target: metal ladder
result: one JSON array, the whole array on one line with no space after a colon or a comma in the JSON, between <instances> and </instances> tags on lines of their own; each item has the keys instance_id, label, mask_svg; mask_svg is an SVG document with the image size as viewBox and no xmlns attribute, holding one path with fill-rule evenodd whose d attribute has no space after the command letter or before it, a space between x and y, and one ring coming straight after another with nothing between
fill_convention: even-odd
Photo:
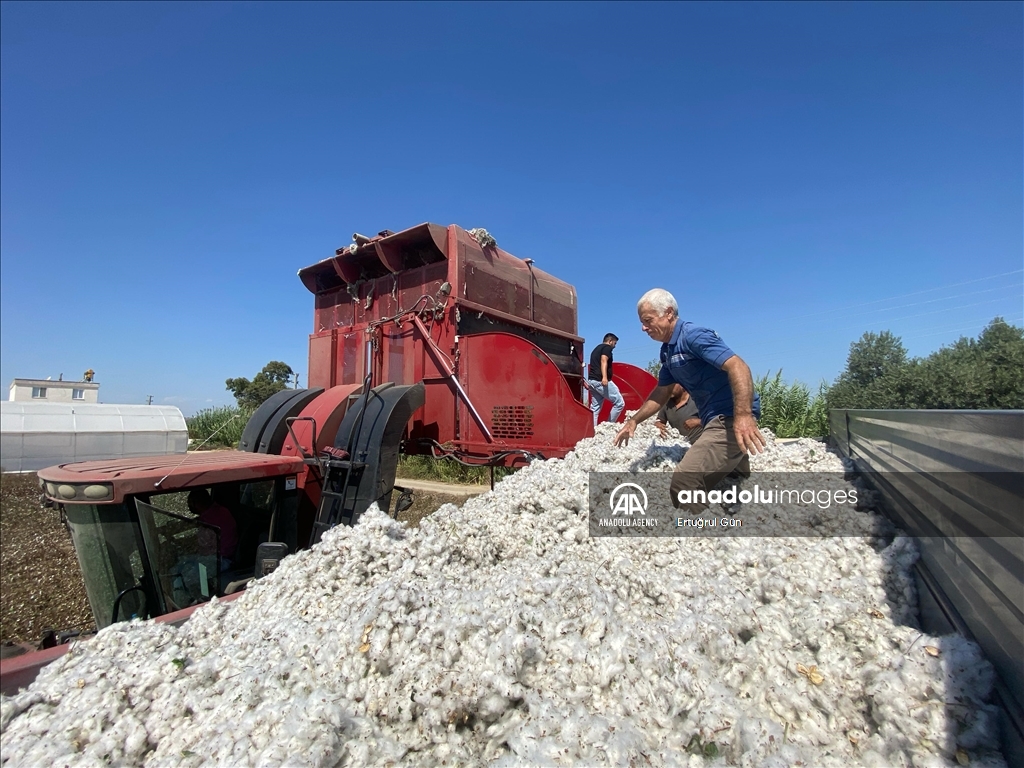
<instances>
[{"instance_id":1,"label":"metal ladder","mask_svg":"<svg viewBox=\"0 0 1024 768\"><path fill-rule=\"evenodd\" d=\"M356 509L357 497L356 491L367 463L358 461L335 459L321 460L324 467L323 486L318 514L312 532L311 543L319 542L324 532L340 524L351 525Z\"/></svg>"},{"instance_id":2,"label":"metal ladder","mask_svg":"<svg viewBox=\"0 0 1024 768\"><path fill-rule=\"evenodd\" d=\"M401 385L387 382L365 392L347 411L335 439L335 447L346 452L347 456L319 456L323 470L322 495L317 518L313 525L310 546L316 545L326 530L340 524L354 525L371 504L378 503L384 509L388 508L393 490L399 449L403 433L413 412L424 404L425 384Z\"/></svg>"}]
</instances>

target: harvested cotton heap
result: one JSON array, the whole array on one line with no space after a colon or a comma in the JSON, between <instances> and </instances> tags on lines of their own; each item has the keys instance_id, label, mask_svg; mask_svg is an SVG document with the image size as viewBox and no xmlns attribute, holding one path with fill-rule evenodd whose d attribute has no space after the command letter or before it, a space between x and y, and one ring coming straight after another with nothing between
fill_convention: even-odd
<instances>
[{"instance_id":1,"label":"harvested cotton heap","mask_svg":"<svg viewBox=\"0 0 1024 768\"><path fill-rule=\"evenodd\" d=\"M910 538L590 538L587 532L588 472L622 469L661 470L673 467L686 446L644 424L626 449L610 445L615 428L606 424L565 459L534 463L462 507L447 504L410 531L372 507L355 528L334 528L315 549L295 554L233 604L208 604L179 629L144 621L113 625L42 671L32 687L0 704L4 765L582 765L905 766L1005 765L997 750L996 710L986 702L994 674L976 646L959 636L931 637L900 623L916 611L910 568L918 555ZM752 461L753 470L842 470L841 461L812 440L782 446L769 437L769 450ZM873 526L874 514L851 511Z\"/></svg>"}]
</instances>

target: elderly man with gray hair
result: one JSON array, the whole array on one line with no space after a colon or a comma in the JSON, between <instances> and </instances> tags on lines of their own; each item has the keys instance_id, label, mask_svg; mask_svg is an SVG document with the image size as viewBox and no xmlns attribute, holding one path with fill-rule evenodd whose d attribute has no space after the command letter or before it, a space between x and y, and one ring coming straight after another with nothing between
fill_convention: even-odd
<instances>
[{"instance_id":1,"label":"elderly man with gray hair","mask_svg":"<svg viewBox=\"0 0 1024 768\"><path fill-rule=\"evenodd\" d=\"M640 422L656 414L669 399L674 384L678 383L688 391L697 406L704 431L676 466L671 486L671 503L694 514L699 513L706 505L685 505L678 502L679 491L714 488L721 479L733 472L749 475L748 452L760 453L767 442L755 423L760 414L760 401L755 392L749 366L719 338L715 331L679 319L677 300L667 291L656 287L640 297L637 308L643 332L662 344L660 356L661 363L658 384L642 407L626 422L614 439L614 445L626 445Z\"/></svg>"}]
</instances>

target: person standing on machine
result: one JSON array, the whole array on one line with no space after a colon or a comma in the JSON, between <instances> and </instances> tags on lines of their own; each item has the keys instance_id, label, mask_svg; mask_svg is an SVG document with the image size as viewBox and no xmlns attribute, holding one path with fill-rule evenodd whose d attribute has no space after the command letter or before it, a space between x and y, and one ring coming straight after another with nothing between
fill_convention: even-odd
<instances>
[{"instance_id":1,"label":"person standing on machine","mask_svg":"<svg viewBox=\"0 0 1024 768\"><path fill-rule=\"evenodd\" d=\"M625 405L624 400L617 386L613 380L613 350L619 338L611 332L604 336L603 342L595 347L591 354L587 384L590 397L590 408L593 414L594 426L598 425L601 408L606 399L610 400L612 408L609 418L609 422L616 422L624 409Z\"/></svg>"}]
</instances>

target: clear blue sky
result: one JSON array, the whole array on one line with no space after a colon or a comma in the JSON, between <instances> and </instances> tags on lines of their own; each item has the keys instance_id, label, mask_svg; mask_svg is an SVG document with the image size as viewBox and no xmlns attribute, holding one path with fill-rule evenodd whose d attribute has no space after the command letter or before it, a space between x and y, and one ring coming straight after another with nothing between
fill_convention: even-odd
<instances>
[{"instance_id":1,"label":"clear blue sky","mask_svg":"<svg viewBox=\"0 0 1024 768\"><path fill-rule=\"evenodd\" d=\"M639 331L634 302L648 287L665 286L679 298L683 318L716 329L757 375L774 370L814 386L841 373L851 342L868 330L892 330L915 356L979 331L996 315L1024 323L1024 6L1020 3L692 4L2 3L0 78L0 380L97 372L102 402L173 403L186 412L233 402L223 380L257 373L269 360L284 360L305 377L314 301L295 273L351 241L351 233L402 229L424 221L489 229L503 248L578 287L581 332L590 348L608 330L621 336L616 358L645 365L658 347Z\"/></svg>"}]
</instances>

